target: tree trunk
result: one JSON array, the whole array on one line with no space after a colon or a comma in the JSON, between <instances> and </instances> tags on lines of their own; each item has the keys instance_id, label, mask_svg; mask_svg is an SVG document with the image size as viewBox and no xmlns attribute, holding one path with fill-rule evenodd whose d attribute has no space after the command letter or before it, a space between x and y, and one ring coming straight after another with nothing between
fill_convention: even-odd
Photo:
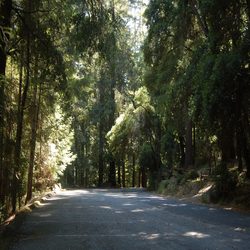
<instances>
[{"instance_id":1,"label":"tree trunk","mask_svg":"<svg viewBox=\"0 0 250 250\"><path fill-rule=\"evenodd\" d=\"M159 172L162 164L161 159L161 136L162 138L161 124L160 120L157 116L156 132L155 147L155 165L154 174L156 178L154 181L154 186L157 186L159 182L160 181L158 177L160 175L158 174Z\"/></svg>"},{"instance_id":2,"label":"tree trunk","mask_svg":"<svg viewBox=\"0 0 250 250\"><path fill-rule=\"evenodd\" d=\"M141 187L141 168L139 168L138 179L138 187Z\"/></svg>"},{"instance_id":3,"label":"tree trunk","mask_svg":"<svg viewBox=\"0 0 250 250\"><path fill-rule=\"evenodd\" d=\"M238 80L236 94L236 116L236 151L238 166L238 171L242 172L241 171L243 170L242 155L242 147L243 133L243 129L242 118L243 120L242 111L242 98L241 81L239 78Z\"/></svg>"},{"instance_id":4,"label":"tree trunk","mask_svg":"<svg viewBox=\"0 0 250 250\"><path fill-rule=\"evenodd\" d=\"M126 183L125 168L125 161L123 158L122 163L122 187L125 188L126 187Z\"/></svg>"},{"instance_id":5,"label":"tree trunk","mask_svg":"<svg viewBox=\"0 0 250 250\"><path fill-rule=\"evenodd\" d=\"M143 188L146 188L147 186L147 181L146 170L143 166L141 169L141 184Z\"/></svg>"},{"instance_id":6,"label":"tree trunk","mask_svg":"<svg viewBox=\"0 0 250 250\"><path fill-rule=\"evenodd\" d=\"M121 187L121 168L120 163L119 161L118 168L118 186Z\"/></svg>"},{"instance_id":7,"label":"tree trunk","mask_svg":"<svg viewBox=\"0 0 250 250\"><path fill-rule=\"evenodd\" d=\"M13 174L12 195L12 212L16 212L16 205L18 189L20 180L18 179L20 178L19 173L21 166L21 146L23 130L23 123L25 106L30 83L30 34L28 29L26 34L27 38L26 49L26 79L24 89L23 88L23 93L20 100L21 100L20 105L18 108L18 117L17 124L16 141L15 146L14 165L15 163ZM29 8L27 9L30 9L31 2L29 0L28 5L29 3Z\"/></svg>"},{"instance_id":8,"label":"tree trunk","mask_svg":"<svg viewBox=\"0 0 250 250\"><path fill-rule=\"evenodd\" d=\"M103 112L100 112L99 115L99 128L98 126L99 132L99 136L98 141L99 139L98 146L98 185L100 188L103 184L104 170L104 144L105 140L104 133L104 125L105 121L104 117ZM99 103L100 109L104 104L104 80L101 78L99 82L97 88L98 86L99 99ZM101 74L104 75L104 74L105 73Z\"/></svg>"},{"instance_id":9,"label":"tree trunk","mask_svg":"<svg viewBox=\"0 0 250 250\"><path fill-rule=\"evenodd\" d=\"M248 21L248 26L250 26L250 0L246 0L247 9Z\"/></svg>"},{"instance_id":10,"label":"tree trunk","mask_svg":"<svg viewBox=\"0 0 250 250\"><path fill-rule=\"evenodd\" d=\"M37 134L38 122L40 109L41 93L41 83L39 89L39 95L37 99L37 85L35 82L33 97L32 109L33 108L32 112L31 131L30 151L30 155L28 172L27 191L26 199L25 203L27 204L28 201L31 200L32 196L33 178L33 173L35 157L36 144Z\"/></svg>"},{"instance_id":11,"label":"tree trunk","mask_svg":"<svg viewBox=\"0 0 250 250\"><path fill-rule=\"evenodd\" d=\"M193 166L193 140L192 127L192 122L190 119L187 123L186 130L186 143L185 160L185 169L187 169Z\"/></svg>"},{"instance_id":12,"label":"tree trunk","mask_svg":"<svg viewBox=\"0 0 250 250\"><path fill-rule=\"evenodd\" d=\"M218 138L219 138L219 146L221 150L222 155L221 158L222 164L227 166L229 162L235 159L234 139L233 135L234 136L233 128L232 124L226 124L226 122L224 121L221 127L221 131Z\"/></svg>"},{"instance_id":13,"label":"tree trunk","mask_svg":"<svg viewBox=\"0 0 250 250\"><path fill-rule=\"evenodd\" d=\"M116 187L116 173L115 162L113 158L113 157L112 155L112 160L110 160L109 176L109 183L111 187Z\"/></svg>"},{"instance_id":14,"label":"tree trunk","mask_svg":"<svg viewBox=\"0 0 250 250\"><path fill-rule=\"evenodd\" d=\"M103 131L104 127L103 129L103 123L102 119L100 119L99 130L99 146L98 163L98 185L100 188L103 184L104 165L103 160L103 150L104 144Z\"/></svg>"},{"instance_id":15,"label":"tree trunk","mask_svg":"<svg viewBox=\"0 0 250 250\"><path fill-rule=\"evenodd\" d=\"M242 136L241 133L240 128L237 128L236 135L236 151L237 157L238 167L238 171L241 172L242 172L243 168L242 159L242 138L241 140Z\"/></svg>"},{"instance_id":16,"label":"tree trunk","mask_svg":"<svg viewBox=\"0 0 250 250\"><path fill-rule=\"evenodd\" d=\"M109 129L111 129L115 122L115 96L116 76L116 42L115 31L115 27L111 27L113 28L112 35L112 45L111 45L113 49L111 59L110 66L111 64L111 68L110 75L111 73L110 93L110 106L109 125ZM116 175L115 160L113 156L114 155L111 155L109 173L109 182L112 187L116 187ZM112 17L112 24L115 25L115 11L114 2L113 0L111 1Z\"/></svg>"},{"instance_id":17,"label":"tree trunk","mask_svg":"<svg viewBox=\"0 0 250 250\"><path fill-rule=\"evenodd\" d=\"M242 151L246 166L247 171L246 174L247 178L250 179L250 154L249 141L248 139L250 135L249 126L249 117L247 113L247 111L246 111L244 112L243 113L243 117L244 123L243 121L241 122L245 124L242 124L242 141L241 139L242 145Z\"/></svg>"},{"instance_id":18,"label":"tree trunk","mask_svg":"<svg viewBox=\"0 0 250 250\"><path fill-rule=\"evenodd\" d=\"M132 157L132 187L135 187L135 156L133 152Z\"/></svg>"},{"instance_id":19,"label":"tree trunk","mask_svg":"<svg viewBox=\"0 0 250 250\"><path fill-rule=\"evenodd\" d=\"M4 203L4 198L5 194L3 193L4 189L4 175L5 177L3 160L4 156L4 130L5 124L4 124L5 102L5 80L6 66L7 58L6 47L9 40L9 34L3 32L2 33L3 29L10 28L11 24L11 16L12 4L12 0L2 0L0 6L0 26L2 29L0 33L0 203Z\"/></svg>"},{"instance_id":20,"label":"tree trunk","mask_svg":"<svg viewBox=\"0 0 250 250\"><path fill-rule=\"evenodd\" d=\"M183 169L185 162L185 151L184 138L183 136L179 136L179 142L180 158L180 165Z\"/></svg>"},{"instance_id":21,"label":"tree trunk","mask_svg":"<svg viewBox=\"0 0 250 250\"><path fill-rule=\"evenodd\" d=\"M193 128L192 127L193 135L193 139L192 154L193 152L192 157L192 162L193 160L192 165L195 166L196 151L196 130L194 122L192 125L194 126L192 126Z\"/></svg>"},{"instance_id":22,"label":"tree trunk","mask_svg":"<svg viewBox=\"0 0 250 250\"><path fill-rule=\"evenodd\" d=\"M89 186L89 170L87 167L86 171L85 180L85 187L88 188Z\"/></svg>"}]
</instances>

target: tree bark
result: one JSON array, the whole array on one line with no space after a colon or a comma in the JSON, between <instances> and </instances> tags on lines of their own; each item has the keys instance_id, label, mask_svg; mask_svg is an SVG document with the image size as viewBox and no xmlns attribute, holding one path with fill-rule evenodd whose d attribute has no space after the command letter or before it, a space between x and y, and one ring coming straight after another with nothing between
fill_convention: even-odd
<instances>
[{"instance_id":1,"label":"tree bark","mask_svg":"<svg viewBox=\"0 0 250 250\"><path fill-rule=\"evenodd\" d=\"M2 0L0 6L0 202L4 203L4 198L5 194L3 193L4 189L4 175L5 177L3 160L4 156L4 130L5 124L4 120L5 106L5 78L6 70L7 54L6 47L9 40L9 34L4 32L4 29L9 28L10 28L11 24L11 16L12 4L12 0Z\"/></svg>"},{"instance_id":2,"label":"tree bark","mask_svg":"<svg viewBox=\"0 0 250 250\"><path fill-rule=\"evenodd\" d=\"M116 173L115 162L113 156L111 156L112 158L110 161L109 176L109 183L111 187L116 187Z\"/></svg>"},{"instance_id":3,"label":"tree bark","mask_svg":"<svg viewBox=\"0 0 250 250\"><path fill-rule=\"evenodd\" d=\"M99 114L99 128L98 126L99 132L99 136L98 141L99 139L98 146L98 185L100 188L103 184L104 170L104 144L105 140L104 135L104 122L105 122L103 113L101 109L104 104L104 82L102 78L101 78L98 84L99 102L100 109Z\"/></svg>"},{"instance_id":4,"label":"tree bark","mask_svg":"<svg viewBox=\"0 0 250 250\"><path fill-rule=\"evenodd\" d=\"M111 72L110 95L110 106L109 125L109 129L111 129L114 124L115 120L115 96L116 76L116 44L115 31L115 27L111 27L113 28L112 35L112 49L114 49L110 52L112 53L110 65L111 65ZM117 186L116 185L116 173L115 160L112 154L111 155L109 173L109 184L113 187ZM113 0L111 2L112 14L112 18L113 26L115 23L115 13L114 2Z\"/></svg>"},{"instance_id":5,"label":"tree bark","mask_svg":"<svg viewBox=\"0 0 250 250\"><path fill-rule=\"evenodd\" d=\"M139 168L138 177L138 187L141 187L141 167Z\"/></svg>"},{"instance_id":6,"label":"tree bark","mask_svg":"<svg viewBox=\"0 0 250 250\"><path fill-rule=\"evenodd\" d=\"M219 135L219 148L220 146L222 156L221 157L222 164L227 165L230 161L235 159L234 139L233 136L234 132L232 126L229 125L231 124L226 124L226 121L224 121L221 127L221 131Z\"/></svg>"},{"instance_id":7,"label":"tree bark","mask_svg":"<svg viewBox=\"0 0 250 250\"><path fill-rule=\"evenodd\" d=\"M17 195L19 186L19 177L20 179L19 173L21 166L21 147L23 131L23 125L24 113L30 82L30 32L27 28L26 33L26 40L27 38L26 45L26 77L25 84L23 89L23 93L21 97L19 97L21 101L19 106L18 107L18 119L17 124L16 141L15 146L14 165L15 163L13 174L12 195L12 212L15 212L16 210ZM29 10L31 6L31 2L29 0L28 2L28 10ZM27 20L29 19L30 14L26 14L28 15Z\"/></svg>"},{"instance_id":8,"label":"tree bark","mask_svg":"<svg viewBox=\"0 0 250 250\"><path fill-rule=\"evenodd\" d=\"M103 123L102 119L100 119L99 128L99 146L98 163L98 185L100 188L103 184L104 165L103 160L103 151L104 143L103 132L104 126L103 128Z\"/></svg>"},{"instance_id":9,"label":"tree bark","mask_svg":"<svg viewBox=\"0 0 250 250\"><path fill-rule=\"evenodd\" d=\"M33 174L35 158L36 143L37 135L38 124L40 108L41 94L41 85L40 83L38 97L37 99L37 83L35 83L33 97L33 101L32 106L33 110L32 112L31 131L30 150L30 155L28 173L27 192L26 199L25 203L27 204L28 201L31 200L32 196L33 178Z\"/></svg>"},{"instance_id":10,"label":"tree bark","mask_svg":"<svg viewBox=\"0 0 250 250\"><path fill-rule=\"evenodd\" d=\"M249 126L249 117L247 113L248 112L244 110L243 112L242 127L242 141L241 139L242 145L242 151L246 166L247 171L246 174L247 178L250 179L250 148L248 139L250 135Z\"/></svg>"},{"instance_id":11,"label":"tree bark","mask_svg":"<svg viewBox=\"0 0 250 250\"><path fill-rule=\"evenodd\" d=\"M126 183L125 168L125 161L123 158L122 163L122 187L125 188L126 187Z\"/></svg>"},{"instance_id":12,"label":"tree bark","mask_svg":"<svg viewBox=\"0 0 250 250\"><path fill-rule=\"evenodd\" d=\"M141 169L141 184L143 188L146 188L147 186L147 181L146 170L143 166Z\"/></svg>"},{"instance_id":13,"label":"tree bark","mask_svg":"<svg viewBox=\"0 0 250 250\"><path fill-rule=\"evenodd\" d=\"M119 162L118 167L118 184L120 188L121 186L121 167Z\"/></svg>"},{"instance_id":14,"label":"tree bark","mask_svg":"<svg viewBox=\"0 0 250 250\"><path fill-rule=\"evenodd\" d=\"M248 19L248 26L250 26L250 0L246 0L247 11Z\"/></svg>"},{"instance_id":15,"label":"tree bark","mask_svg":"<svg viewBox=\"0 0 250 250\"><path fill-rule=\"evenodd\" d=\"M185 151L184 138L183 136L179 136L179 143L180 159L180 165L183 169L185 162Z\"/></svg>"},{"instance_id":16,"label":"tree bark","mask_svg":"<svg viewBox=\"0 0 250 250\"><path fill-rule=\"evenodd\" d=\"M132 187L135 187L135 156L133 152L132 157Z\"/></svg>"},{"instance_id":17,"label":"tree bark","mask_svg":"<svg viewBox=\"0 0 250 250\"><path fill-rule=\"evenodd\" d=\"M186 145L185 150L186 148L185 155L185 169L187 169L193 166L193 138L192 129L193 127L192 122L190 119L187 123L186 130Z\"/></svg>"}]
</instances>

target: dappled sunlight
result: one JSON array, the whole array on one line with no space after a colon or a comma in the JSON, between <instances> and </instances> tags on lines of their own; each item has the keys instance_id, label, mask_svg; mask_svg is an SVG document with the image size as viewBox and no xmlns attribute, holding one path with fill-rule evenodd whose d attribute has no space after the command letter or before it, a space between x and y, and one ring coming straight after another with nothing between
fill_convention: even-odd
<instances>
[{"instance_id":1,"label":"dappled sunlight","mask_svg":"<svg viewBox=\"0 0 250 250\"><path fill-rule=\"evenodd\" d=\"M245 228L236 227L238 228L234 228L234 231L243 232L247 231L246 230Z\"/></svg>"},{"instance_id":2,"label":"dappled sunlight","mask_svg":"<svg viewBox=\"0 0 250 250\"><path fill-rule=\"evenodd\" d=\"M142 209L135 209L130 211L133 213L144 212L146 210Z\"/></svg>"},{"instance_id":3,"label":"dappled sunlight","mask_svg":"<svg viewBox=\"0 0 250 250\"><path fill-rule=\"evenodd\" d=\"M243 240L239 239L233 239L233 242L241 242Z\"/></svg>"},{"instance_id":4,"label":"dappled sunlight","mask_svg":"<svg viewBox=\"0 0 250 250\"><path fill-rule=\"evenodd\" d=\"M174 204L168 203L164 203L163 206L176 207L184 207L188 205L186 204L177 204L179 203Z\"/></svg>"},{"instance_id":5,"label":"dappled sunlight","mask_svg":"<svg viewBox=\"0 0 250 250\"><path fill-rule=\"evenodd\" d=\"M117 197L119 198L123 197L122 194L115 194L110 193L103 195L106 197Z\"/></svg>"},{"instance_id":6,"label":"dappled sunlight","mask_svg":"<svg viewBox=\"0 0 250 250\"><path fill-rule=\"evenodd\" d=\"M80 209L84 209L84 207L82 206L77 206L73 208ZM72 204L71 203L71 205L72 205Z\"/></svg>"},{"instance_id":7,"label":"dappled sunlight","mask_svg":"<svg viewBox=\"0 0 250 250\"><path fill-rule=\"evenodd\" d=\"M67 190L66 193L67 191L67 196L75 196L87 194L91 194L90 190L83 189L80 189L76 190ZM58 194L61 195L61 194L64 195L65 193L65 191L62 191Z\"/></svg>"},{"instance_id":8,"label":"dappled sunlight","mask_svg":"<svg viewBox=\"0 0 250 250\"><path fill-rule=\"evenodd\" d=\"M230 211L234 210L232 208L232 207L231 207L222 208L225 210Z\"/></svg>"},{"instance_id":9,"label":"dappled sunlight","mask_svg":"<svg viewBox=\"0 0 250 250\"><path fill-rule=\"evenodd\" d=\"M187 237L198 238L198 239L207 238L211 236L209 234L205 234L200 232L196 232L190 231L192 232L187 232L183 234L183 236Z\"/></svg>"},{"instance_id":10,"label":"dappled sunlight","mask_svg":"<svg viewBox=\"0 0 250 250\"><path fill-rule=\"evenodd\" d=\"M142 202L143 201L154 200L165 201L166 199L162 197L155 195L146 195L148 196L143 196Z\"/></svg>"},{"instance_id":11,"label":"dappled sunlight","mask_svg":"<svg viewBox=\"0 0 250 250\"><path fill-rule=\"evenodd\" d=\"M112 210L110 209L113 209L109 206L99 206L99 208L106 209Z\"/></svg>"},{"instance_id":12,"label":"dappled sunlight","mask_svg":"<svg viewBox=\"0 0 250 250\"><path fill-rule=\"evenodd\" d=\"M135 204L128 203L124 203L123 206L134 206Z\"/></svg>"},{"instance_id":13,"label":"dappled sunlight","mask_svg":"<svg viewBox=\"0 0 250 250\"><path fill-rule=\"evenodd\" d=\"M198 218L200 213L214 216L219 215L223 212L230 215L232 213L218 209L186 203L182 201L164 198L144 192L133 192L117 190L100 191L97 189L91 189L87 190L71 190L63 192L53 197L50 197L45 200L45 204L54 204L41 212L34 213L35 220L29 224L29 228L33 225L37 225L38 231L44 231L50 234L54 225L56 232L53 236L59 240L71 242L80 240L85 242L95 242L96 245L105 243L105 249L110 249L109 244L115 242L125 242L126 249L144 249L140 246L145 246L145 249L186 249L182 246L194 246L194 250L196 246L209 246L212 250L216 246L225 245L225 250L229 246L237 247L243 244L248 229L239 223L225 229L230 233L230 237L225 237L225 231L218 229L213 223L207 224ZM56 213L57 203L60 208L60 214ZM32 239L33 235L32 236L28 239ZM134 244L136 241L138 245Z\"/></svg>"},{"instance_id":14,"label":"dappled sunlight","mask_svg":"<svg viewBox=\"0 0 250 250\"><path fill-rule=\"evenodd\" d=\"M138 208L130 210L130 212L135 213L150 212L154 211L158 211L160 209L156 207L152 207L146 208L147 207L143 208Z\"/></svg>"},{"instance_id":15,"label":"dappled sunlight","mask_svg":"<svg viewBox=\"0 0 250 250\"><path fill-rule=\"evenodd\" d=\"M121 192L122 193L108 193L104 195L107 197L111 197L125 199L132 198L136 198L139 196L135 194L125 194Z\"/></svg>"},{"instance_id":16,"label":"dappled sunlight","mask_svg":"<svg viewBox=\"0 0 250 250\"><path fill-rule=\"evenodd\" d=\"M35 201L34 203L35 207L41 207L51 205L51 203L47 202L46 203L39 201Z\"/></svg>"},{"instance_id":17,"label":"dappled sunlight","mask_svg":"<svg viewBox=\"0 0 250 250\"><path fill-rule=\"evenodd\" d=\"M213 185L212 184L210 185L205 187L200 190L199 190L198 194L197 194L192 197L200 197L206 193L207 193L212 189Z\"/></svg>"},{"instance_id":18,"label":"dappled sunlight","mask_svg":"<svg viewBox=\"0 0 250 250\"><path fill-rule=\"evenodd\" d=\"M123 211L118 210L114 212L117 214L123 214L125 212Z\"/></svg>"},{"instance_id":19,"label":"dappled sunlight","mask_svg":"<svg viewBox=\"0 0 250 250\"><path fill-rule=\"evenodd\" d=\"M209 211L217 211L217 209L213 208L209 208Z\"/></svg>"},{"instance_id":20,"label":"dappled sunlight","mask_svg":"<svg viewBox=\"0 0 250 250\"><path fill-rule=\"evenodd\" d=\"M149 240L155 240L159 238L160 238L160 234L159 233L155 233L153 234L147 234L142 238Z\"/></svg>"},{"instance_id":21,"label":"dappled sunlight","mask_svg":"<svg viewBox=\"0 0 250 250\"><path fill-rule=\"evenodd\" d=\"M66 199L63 197L56 196L58 197L53 197L49 198L49 201L54 201Z\"/></svg>"}]
</instances>

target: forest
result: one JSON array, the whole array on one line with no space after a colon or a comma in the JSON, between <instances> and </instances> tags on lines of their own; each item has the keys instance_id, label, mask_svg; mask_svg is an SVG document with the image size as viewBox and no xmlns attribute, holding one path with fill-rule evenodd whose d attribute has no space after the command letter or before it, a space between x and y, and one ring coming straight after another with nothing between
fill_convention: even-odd
<instances>
[{"instance_id":1,"label":"forest","mask_svg":"<svg viewBox=\"0 0 250 250\"><path fill-rule=\"evenodd\" d=\"M35 195L51 188L59 182L64 187L82 188L87 187L143 187L153 190L165 185L174 177L177 185L187 181L208 178L214 182L216 198L230 195L236 188L249 186L250 168L250 0L57 0L0 0L0 223L8 215L15 212Z\"/></svg>"}]
</instances>

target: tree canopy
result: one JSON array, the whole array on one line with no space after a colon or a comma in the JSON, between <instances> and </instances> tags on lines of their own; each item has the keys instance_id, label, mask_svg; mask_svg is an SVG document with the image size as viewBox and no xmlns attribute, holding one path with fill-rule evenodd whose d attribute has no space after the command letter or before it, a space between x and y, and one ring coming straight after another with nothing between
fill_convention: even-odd
<instances>
[{"instance_id":1,"label":"tree canopy","mask_svg":"<svg viewBox=\"0 0 250 250\"><path fill-rule=\"evenodd\" d=\"M52 187L57 183L67 186L78 187L146 187L156 190L162 181L177 175L186 175L206 168L217 185L218 196L225 195L238 185L240 180L250 179L250 73L249 69L250 49L250 4L248 0L209 0L126 0L73 0L32 0L0 0L0 221L30 200L33 195Z\"/></svg>"}]
</instances>

